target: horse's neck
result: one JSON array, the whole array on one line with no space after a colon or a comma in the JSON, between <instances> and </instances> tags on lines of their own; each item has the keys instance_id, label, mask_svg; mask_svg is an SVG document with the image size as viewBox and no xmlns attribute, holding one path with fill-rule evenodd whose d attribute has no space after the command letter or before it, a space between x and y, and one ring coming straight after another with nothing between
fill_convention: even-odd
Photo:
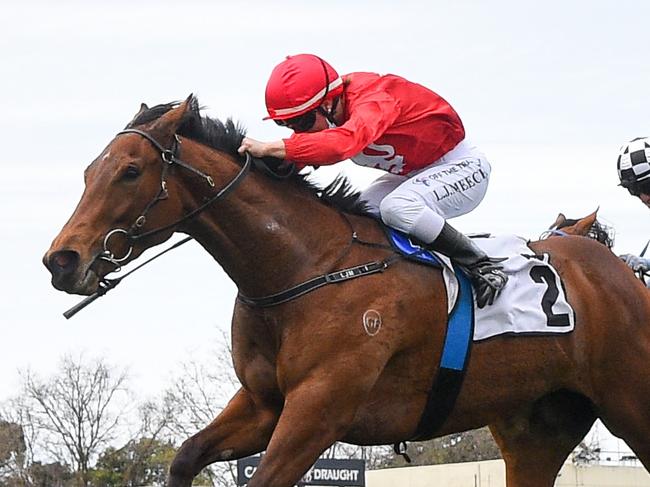
<instances>
[{"instance_id":1,"label":"horse's neck","mask_svg":"<svg viewBox=\"0 0 650 487\"><path fill-rule=\"evenodd\" d=\"M272 294L320 273L329 271L334 263L344 252L352 237L352 232L345 219L333 209L320 203L315 197L293 183L275 181L257 173L251 173L225 199L217 201L184 229L191 235L215 258L235 283L243 294L254 297ZM241 168L211 151L213 161L201 166L203 170L226 173L221 183L222 188ZM202 202L194 192L187 191L186 197L194 200L186 205L195 207Z\"/></svg>"}]
</instances>

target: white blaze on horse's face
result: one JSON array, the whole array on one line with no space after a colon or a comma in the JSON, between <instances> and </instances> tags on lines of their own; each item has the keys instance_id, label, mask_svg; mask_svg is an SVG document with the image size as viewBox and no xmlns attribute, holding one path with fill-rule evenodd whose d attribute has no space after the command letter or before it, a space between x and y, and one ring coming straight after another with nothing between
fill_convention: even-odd
<instances>
[{"instance_id":1,"label":"white blaze on horse's face","mask_svg":"<svg viewBox=\"0 0 650 487\"><path fill-rule=\"evenodd\" d=\"M280 229L280 225L274 220L270 220L272 221L267 222L265 226L266 230L267 230L270 232L276 232Z\"/></svg>"}]
</instances>

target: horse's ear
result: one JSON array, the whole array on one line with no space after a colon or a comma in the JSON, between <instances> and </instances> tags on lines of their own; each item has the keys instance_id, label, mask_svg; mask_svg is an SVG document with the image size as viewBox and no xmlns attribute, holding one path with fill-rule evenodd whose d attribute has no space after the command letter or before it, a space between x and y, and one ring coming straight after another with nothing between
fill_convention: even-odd
<instances>
[{"instance_id":1,"label":"horse's ear","mask_svg":"<svg viewBox=\"0 0 650 487\"><path fill-rule=\"evenodd\" d=\"M190 111L192 106L196 103L194 95L192 93L186 100L182 102L176 107L170 110L154 122L150 129L152 134L157 136L159 141L165 146L167 146L164 141L171 143L171 140L174 135L183 121L186 114Z\"/></svg>"},{"instance_id":2,"label":"horse's ear","mask_svg":"<svg viewBox=\"0 0 650 487\"><path fill-rule=\"evenodd\" d=\"M576 222L573 226L575 230L575 234L580 235L587 235L592 227L596 221L598 209L587 216L582 218Z\"/></svg>"},{"instance_id":3,"label":"horse's ear","mask_svg":"<svg viewBox=\"0 0 650 487\"><path fill-rule=\"evenodd\" d=\"M133 116L131 120L127 125L128 126L132 126L132 125L139 116L149 109L149 108L145 103L141 103L140 107L137 113Z\"/></svg>"},{"instance_id":4,"label":"horse's ear","mask_svg":"<svg viewBox=\"0 0 650 487\"><path fill-rule=\"evenodd\" d=\"M559 213L554 223L550 226L549 225L549 229L557 229L561 227L566 221L566 217L563 213Z\"/></svg>"}]
</instances>

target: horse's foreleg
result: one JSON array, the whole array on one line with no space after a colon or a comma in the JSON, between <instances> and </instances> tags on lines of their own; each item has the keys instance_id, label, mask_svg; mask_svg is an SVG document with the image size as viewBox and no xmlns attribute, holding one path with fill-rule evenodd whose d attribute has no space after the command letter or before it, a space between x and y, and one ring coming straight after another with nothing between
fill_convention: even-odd
<instances>
[{"instance_id":1,"label":"horse's foreleg","mask_svg":"<svg viewBox=\"0 0 650 487\"><path fill-rule=\"evenodd\" d=\"M296 484L324 450L343 437L352 424L357 410L371 388L371 383L337 375L333 370L313 374L312 379L304 382L287 394L283 410L266 452L256 472L249 483L248 487L290 487ZM355 371L363 378L363 371L352 366L350 373Z\"/></svg>"},{"instance_id":2,"label":"horse's foreleg","mask_svg":"<svg viewBox=\"0 0 650 487\"><path fill-rule=\"evenodd\" d=\"M168 483L168 487L189 487L194 477L206 466L214 462L230 460L243 457L257 453L265 449L268 443L279 416L279 410L265 407L255 402L250 394L245 389L240 389L226 407L216 419L205 428L184 442L178 451L171 465Z\"/></svg>"},{"instance_id":3,"label":"horse's foreleg","mask_svg":"<svg viewBox=\"0 0 650 487\"><path fill-rule=\"evenodd\" d=\"M494 437L501 450L506 466L506 483L508 487L552 487L559 471L569 454L587 433L596 418L591 402L583 396L567 391L561 391L544 397L530 407L508 418L489 425Z\"/></svg>"}]
</instances>

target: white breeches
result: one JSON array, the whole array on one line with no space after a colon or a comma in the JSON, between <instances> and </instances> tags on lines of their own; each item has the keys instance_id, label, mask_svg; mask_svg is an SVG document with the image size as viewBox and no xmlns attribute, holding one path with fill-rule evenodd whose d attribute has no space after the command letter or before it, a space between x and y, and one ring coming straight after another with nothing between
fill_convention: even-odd
<instances>
[{"instance_id":1,"label":"white breeches","mask_svg":"<svg viewBox=\"0 0 650 487\"><path fill-rule=\"evenodd\" d=\"M491 171L491 167L484 154L475 146L465 139L449 152L429 166L408 175L396 175L388 173L380 177L361 193L361 198L375 217L380 217L385 224L410 235L425 243L431 243L438 237L446 219L466 214L476 208L486 194Z\"/></svg>"}]
</instances>

